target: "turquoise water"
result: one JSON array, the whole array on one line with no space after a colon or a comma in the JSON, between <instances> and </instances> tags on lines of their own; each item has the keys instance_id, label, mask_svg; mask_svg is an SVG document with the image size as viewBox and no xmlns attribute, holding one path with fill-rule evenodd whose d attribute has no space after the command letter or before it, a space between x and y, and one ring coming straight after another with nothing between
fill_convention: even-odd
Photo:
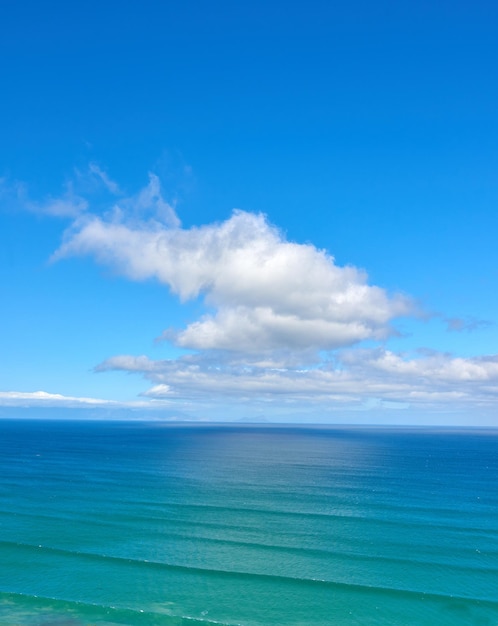
<instances>
[{"instance_id":1,"label":"turquoise water","mask_svg":"<svg viewBox=\"0 0 498 626\"><path fill-rule=\"evenodd\" d=\"M0 625L28 626L240 624L250 626L291 625L498 625L498 431L334 428L180 426L140 423L31 422L0 420Z\"/></svg>"}]
</instances>

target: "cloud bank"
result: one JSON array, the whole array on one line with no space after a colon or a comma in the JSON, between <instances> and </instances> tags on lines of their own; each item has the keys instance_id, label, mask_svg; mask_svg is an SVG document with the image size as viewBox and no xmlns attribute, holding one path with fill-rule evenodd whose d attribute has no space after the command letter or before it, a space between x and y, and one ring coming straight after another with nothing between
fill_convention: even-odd
<instances>
[{"instance_id":1,"label":"cloud bank","mask_svg":"<svg viewBox=\"0 0 498 626\"><path fill-rule=\"evenodd\" d=\"M173 360L152 360L144 356L136 357L125 355L112 357L99 365L97 371L119 371L139 373L154 385L142 395L151 398L189 399L196 397L206 401L213 395L237 401L257 397L268 402L281 402L284 398L287 404L308 404L342 408L347 405L362 409L367 401L380 400L391 402L393 408L404 409L409 405L427 410L446 409L459 410L472 405L487 408L495 407L498 390L498 356L464 359L442 354L408 358L382 348L372 349L350 349L336 353L333 359L320 362L316 367L270 367L266 365L245 365L239 362L208 359L203 355L189 355Z\"/></svg>"}]
</instances>

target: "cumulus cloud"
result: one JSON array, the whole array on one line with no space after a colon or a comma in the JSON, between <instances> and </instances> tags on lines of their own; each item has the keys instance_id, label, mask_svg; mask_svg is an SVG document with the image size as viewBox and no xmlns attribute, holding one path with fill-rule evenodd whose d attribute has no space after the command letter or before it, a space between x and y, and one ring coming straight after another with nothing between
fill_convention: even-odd
<instances>
[{"instance_id":1,"label":"cumulus cloud","mask_svg":"<svg viewBox=\"0 0 498 626\"><path fill-rule=\"evenodd\" d=\"M413 300L402 294L393 294L369 282L366 272L353 266L340 266L327 251L290 240L263 215L236 210L224 221L184 229L171 202L165 199L158 176L150 173L148 183L139 193L127 196L99 165L92 164L81 178L77 193L68 185L65 196L34 206L48 214L69 216L73 220L52 260L87 255L134 281L157 280L183 301L199 299L204 313L182 328L166 328L160 339L181 347L183 356L169 360L154 360L144 356L122 355L110 357L95 368L96 372L119 371L141 375L150 385L135 406L172 406L207 408L215 404L272 406L272 410L313 407L321 410L403 410L410 407L447 411L467 406L493 408L498 390L498 356L464 358L432 351L405 354L386 349L388 339L397 334L396 321L401 317L422 315ZM0 405L73 406L123 406L118 403L90 398L78 398L40 392L29 393L5 392L0 394ZM444 318L450 330L472 330L484 324L473 319ZM80 190L86 186L89 195L98 186L105 196L86 200Z\"/></svg>"},{"instance_id":2,"label":"cumulus cloud","mask_svg":"<svg viewBox=\"0 0 498 626\"><path fill-rule=\"evenodd\" d=\"M187 229L180 228L178 220L172 218L171 207L162 205L155 177L151 177L149 185L136 199L138 206L153 204L162 211L155 219L137 221L120 211L104 218L88 214L69 230L62 245L55 255L56 259L73 255L92 255L100 262L114 267L117 271L134 280L157 279L183 300L202 296L211 312L181 330L169 332L168 337L181 347L199 350L226 350L251 353L288 348L297 350L316 349L329 350L370 339L384 339L393 332L391 320L414 312L414 304L404 295L390 295L382 288L368 284L366 273L352 266L340 267L329 254L311 245L290 242L262 215L236 210L225 222Z\"/></svg>"}]
</instances>

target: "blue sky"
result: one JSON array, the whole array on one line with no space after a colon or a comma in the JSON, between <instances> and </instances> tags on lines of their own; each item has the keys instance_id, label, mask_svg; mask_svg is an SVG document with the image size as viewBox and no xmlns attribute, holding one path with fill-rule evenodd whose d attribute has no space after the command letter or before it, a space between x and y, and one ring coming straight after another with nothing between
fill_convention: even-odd
<instances>
[{"instance_id":1,"label":"blue sky","mask_svg":"<svg viewBox=\"0 0 498 626\"><path fill-rule=\"evenodd\" d=\"M0 415L119 416L206 420L248 419L346 423L494 424L498 387L498 227L497 6L490 2L167 2L44 3L21 1L4 6L1 24L0 269L2 299L0 333Z\"/></svg>"}]
</instances>

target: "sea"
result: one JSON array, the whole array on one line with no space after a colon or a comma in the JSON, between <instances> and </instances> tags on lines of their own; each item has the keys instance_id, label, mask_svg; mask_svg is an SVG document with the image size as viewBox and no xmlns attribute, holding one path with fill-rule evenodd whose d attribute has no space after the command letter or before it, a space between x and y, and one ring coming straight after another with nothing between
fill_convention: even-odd
<instances>
[{"instance_id":1,"label":"sea","mask_svg":"<svg viewBox=\"0 0 498 626\"><path fill-rule=\"evenodd\" d=\"M498 430L417 428L149 423L2 419L0 423L0 624L10 626L104 626L128 625L323 626L378 625L449 626L498 625Z\"/></svg>"}]
</instances>

